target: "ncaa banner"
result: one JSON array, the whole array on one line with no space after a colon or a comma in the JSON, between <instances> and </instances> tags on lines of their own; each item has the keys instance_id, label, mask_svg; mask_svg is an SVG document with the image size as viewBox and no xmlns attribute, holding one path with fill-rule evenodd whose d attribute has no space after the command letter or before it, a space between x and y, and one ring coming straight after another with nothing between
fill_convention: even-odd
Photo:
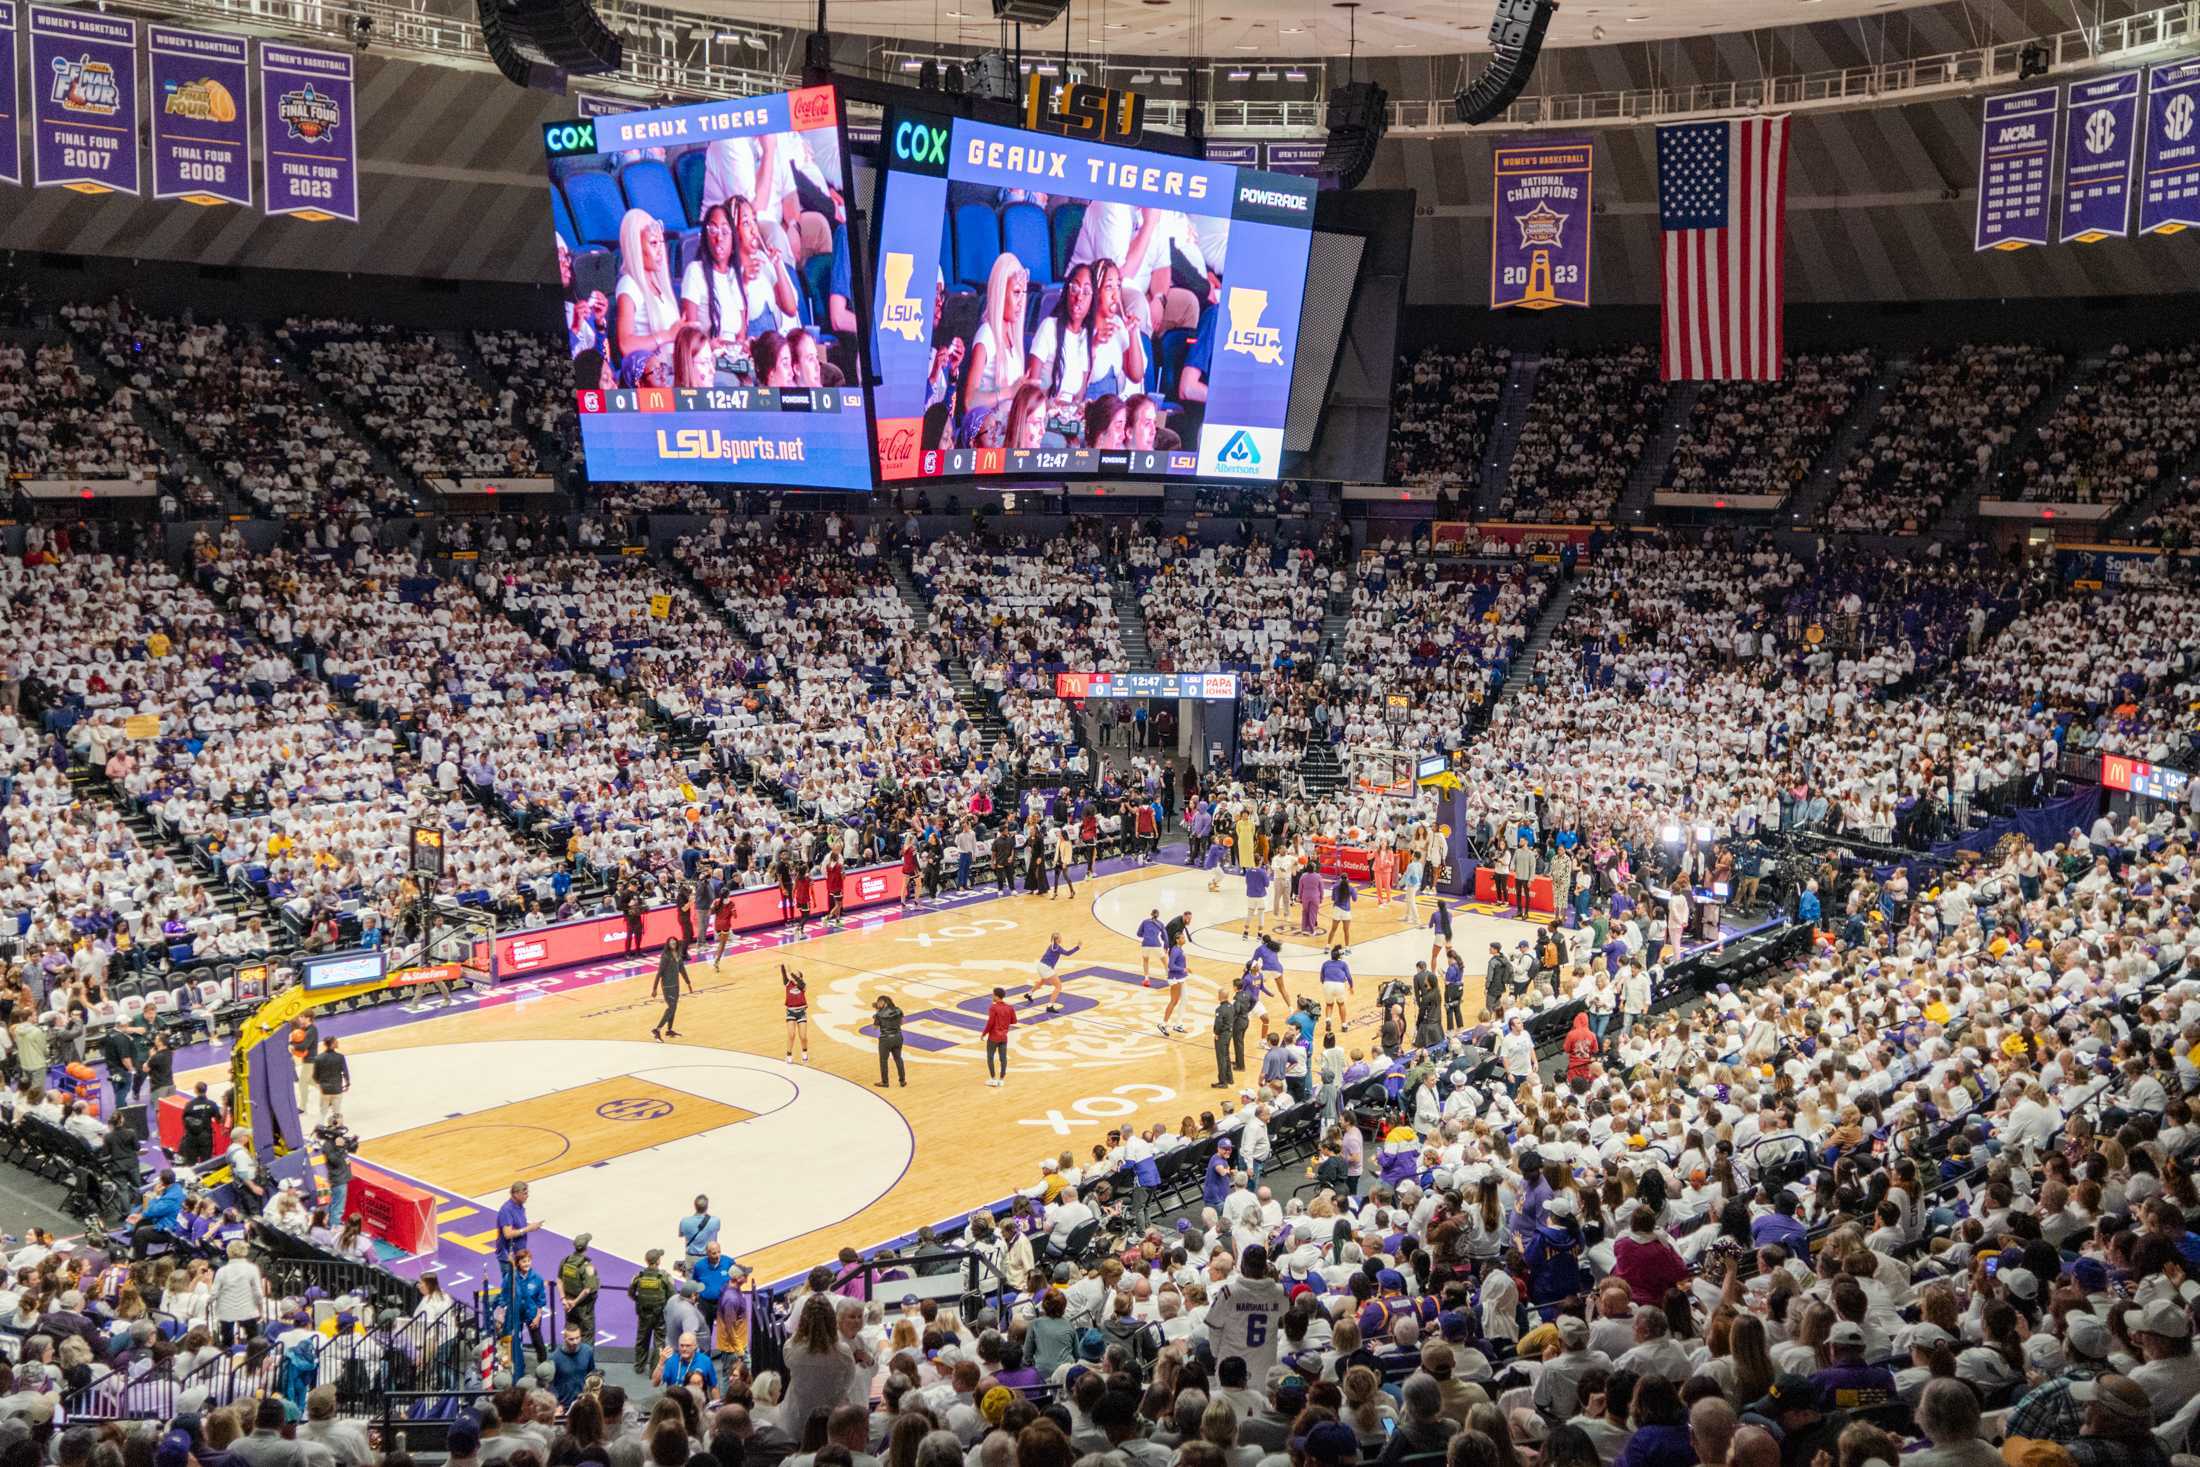
<instances>
[{"instance_id":1,"label":"ncaa banner","mask_svg":"<svg viewBox=\"0 0 2200 1467\"><path fill-rule=\"evenodd\" d=\"M1588 307L1594 147L1588 138L1552 138L1524 144L1504 144L1493 147L1493 225L1491 267L1491 308L1549 309L1564 306Z\"/></svg>"},{"instance_id":2,"label":"ncaa banner","mask_svg":"<svg viewBox=\"0 0 2200 1467\"><path fill-rule=\"evenodd\" d=\"M18 22L15 0L0 0L0 182L20 184L22 179L18 121L17 79L18 75L17 56Z\"/></svg>"},{"instance_id":3,"label":"ncaa banner","mask_svg":"<svg viewBox=\"0 0 2200 1467\"><path fill-rule=\"evenodd\" d=\"M2142 72L2135 70L2069 86L2064 125L2064 176L2060 242L2092 243L2128 235L2133 167L2136 159Z\"/></svg>"},{"instance_id":4,"label":"ncaa banner","mask_svg":"<svg viewBox=\"0 0 2200 1467\"><path fill-rule=\"evenodd\" d=\"M2139 234L2171 234L2200 223L2200 59L2159 64L2151 69L2147 103L2147 131L2140 193Z\"/></svg>"},{"instance_id":5,"label":"ncaa banner","mask_svg":"<svg viewBox=\"0 0 2200 1467\"><path fill-rule=\"evenodd\" d=\"M2056 127L2061 89L2052 86L1985 99L1974 249L2009 251L2048 243Z\"/></svg>"},{"instance_id":6,"label":"ncaa banner","mask_svg":"<svg viewBox=\"0 0 2200 1467\"><path fill-rule=\"evenodd\" d=\"M148 23L148 105L151 123L153 197L210 206L231 203L249 207L253 202L247 42L243 37L197 32Z\"/></svg>"},{"instance_id":7,"label":"ncaa banner","mask_svg":"<svg viewBox=\"0 0 2200 1467\"><path fill-rule=\"evenodd\" d=\"M136 22L102 14L35 8L30 10L34 180L38 187L63 187L86 194L141 193L138 134Z\"/></svg>"},{"instance_id":8,"label":"ncaa banner","mask_svg":"<svg viewBox=\"0 0 2200 1467\"><path fill-rule=\"evenodd\" d=\"M304 48L262 40L260 44L261 124L267 212L319 223L334 219L358 222L356 129L353 54Z\"/></svg>"}]
</instances>

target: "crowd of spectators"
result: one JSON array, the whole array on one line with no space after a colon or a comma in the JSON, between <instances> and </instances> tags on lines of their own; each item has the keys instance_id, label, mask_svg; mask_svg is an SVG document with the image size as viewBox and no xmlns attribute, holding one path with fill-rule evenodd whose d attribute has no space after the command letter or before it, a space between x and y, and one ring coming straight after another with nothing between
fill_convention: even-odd
<instances>
[{"instance_id":1,"label":"crowd of spectators","mask_svg":"<svg viewBox=\"0 0 2200 1467\"><path fill-rule=\"evenodd\" d=\"M1074 738L1069 710L1054 697L1054 674L1061 670L1117 672L1127 667L1112 590L1116 574L1099 542L1085 535L1061 536L1035 546L953 533L922 546L913 557L913 576L929 599L931 636L948 656L965 664L976 687L1003 700L1029 741L1058 746Z\"/></svg>"},{"instance_id":2,"label":"crowd of spectators","mask_svg":"<svg viewBox=\"0 0 2200 1467\"><path fill-rule=\"evenodd\" d=\"M1457 353L1426 348L1411 358L1399 358L1395 371L1390 449L1390 479L1403 483L1435 483L1457 486L1474 484L1498 415L1512 362L1509 349L1478 346Z\"/></svg>"},{"instance_id":3,"label":"crowd of spectators","mask_svg":"<svg viewBox=\"0 0 2200 1467\"><path fill-rule=\"evenodd\" d=\"M1159 671L1310 669L1318 660L1330 576L1308 549L1290 549L1253 540L1241 545L1211 546L1159 538L1140 540L1131 553L1148 648Z\"/></svg>"},{"instance_id":4,"label":"crowd of spectators","mask_svg":"<svg viewBox=\"0 0 2200 1467\"><path fill-rule=\"evenodd\" d=\"M0 343L0 459L12 476L37 479L154 479L160 477L166 456L134 416L131 389L109 390L77 361L74 351L66 342L25 346Z\"/></svg>"},{"instance_id":5,"label":"crowd of spectators","mask_svg":"<svg viewBox=\"0 0 2200 1467\"><path fill-rule=\"evenodd\" d=\"M532 437L517 412L517 388L504 385L495 395L472 375L452 347L432 335L332 319L292 319L276 335L289 349L309 351L315 379L325 391L344 402L402 466L423 479L535 475L542 470Z\"/></svg>"},{"instance_id":6,"label":"crowd of spectators","mask_svg":"<svg viewBox=\"0 0 2200 1467\"><path fill-rule=\"evenodd\" d=\"M1557 349L1542 360L1498 509L1502 517L1553 523L1591 523L1609 518L1656 429L1666 398L1654 349L1641 345L1600 351Z\"/></svg>"},{"instance_id":7,"label":"crowd of spectators","mask_svg":"<svg viewBox=\"0 0 2200 1467\"><path fill-rule=\"evenodd\" d=\"M1666 471L1666 487L1681 492L1785 496L1798 490L1878 366L1875 353L1860 349L1841 353L1801 354L1789 358L1781 381L1767 383L1711 382L1702 385L1685 431L1677 441Z\"/></svg>"},{"instance_id":8,"label":"crowd of spectators","mask_svg":"<svg viewBox=\"0 0 2200 1467\"><path fill-rule=\"evenodd\" d=\"M522 429L557 443L569 457L579 457L579 429L573 394L570 362L562 354L555 334L513 331L474 331L471 336L473 348L500 387L498 409Z\"/></svg>"},{"instance_id":9,"label":"crowd of spectators","mask_svg":"<svg viewBox=\"0 0 2200 1467\"><path fill-rule=\"evenodd\" d=\"M2015 439L2019 426L2065 369L2063 354L2031 343L1933 348L1922 352L1882 402L1871 437L1843 470L1820 518L1823 526L1837 531L1920 534L1929 529L1948 504L1985 478Z\"/></svg>"},{"instance_id":10,"label":"crowd of spectators","mask_svg":"<svg viewBox=\"0 0 2200 1467\"><path fill-rule=\"evenodd\" d=\"M2191 347L2133 349L2118 343L2098 372L2075 383L2041 428L2017 471L2023 499L2113 505L2147 496L2166 477L2191 468L2195 450L2200 448L2200 352Z\"/></svg>"}]
</instances>

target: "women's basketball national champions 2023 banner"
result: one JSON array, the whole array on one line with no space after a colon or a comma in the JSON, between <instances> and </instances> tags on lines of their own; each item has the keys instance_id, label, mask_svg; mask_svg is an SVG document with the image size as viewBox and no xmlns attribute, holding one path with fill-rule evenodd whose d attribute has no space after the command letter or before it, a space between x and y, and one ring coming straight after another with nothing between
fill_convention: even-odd
<instances>
[{"instance_id":1,"label":"women's basketball national champions 2023 banner","mask_svg":"<svg viewBox=\"0 0 2200 1467\"><path fill-rule=\"evenodd\" d=\"M1540 139L1493 147L1493 224L1490 308L1544 309L1590 305L1590 280L1594 146L1586 137Z\"/></svg>"}]
</instances>

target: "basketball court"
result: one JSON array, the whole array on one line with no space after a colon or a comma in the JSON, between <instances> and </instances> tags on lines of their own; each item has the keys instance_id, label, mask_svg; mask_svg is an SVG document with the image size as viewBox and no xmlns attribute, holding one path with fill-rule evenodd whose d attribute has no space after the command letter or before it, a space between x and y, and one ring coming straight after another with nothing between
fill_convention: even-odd
<instances>
[{"instance_id":1,"label":"basketball court","mask_svg":"<svg viewBox=\"0 0 2200 1467\"><path fill-rule=\"evenodd\" d=\"M649 1038L661 1010L650 958L634 976L545 991L351 1034L343 1040L354 1078L344 1117L362 1139L360 1159L452 1199L444 1217L468 1219L443 1238L478 1244L512 1181L531 1183L530 1214L563 1237L589 1232L599 1253L638 1263L648 1248L666 1246L698 1191L711 1195L726 1247L769 1281L801 1272L845 1245L866 1247L986 1204L1039 1181L1039 1161L1068 1149L1083 1161L1111 1128L1193 1117L1218 1103L1210 1031L1215 998L1249 956L1242 879L1226 872L1210 894L1211 873L1158 863L1080 882L1074 900L1020 894L945 910L869 915L839 933L693 965L674 1042ZM1346 1045L1369 1046L1376 989L1430 954L1425 898L1419 926L1361 896L1348 960L1358 980ZM1053 933L1080 950L1061 964L1067 990L1061 1015L1021 1007L1006 1087L986 1088L981 1027L994 985L1020 1000ZM1188 1032L1160 1032L1167 991L1140 986L1139 920L1192 913L1191 979L1174 1020ZM1454 903L1455 944L1469 963L1471 1004L1488 943L1532 940L1539 927ZM905 1012L907 1088L879 1089L875 1042L865 1031L876 994L890 993ZM780 962L805 972L811 995L811 1064L786 1062ZM1307 994L1326 948L1298 934L1295 911L1284 923L1286 983ZM1288 1008L1271 997L1267 1015L1279 1027Z\"/></svg>"}]
</instances>

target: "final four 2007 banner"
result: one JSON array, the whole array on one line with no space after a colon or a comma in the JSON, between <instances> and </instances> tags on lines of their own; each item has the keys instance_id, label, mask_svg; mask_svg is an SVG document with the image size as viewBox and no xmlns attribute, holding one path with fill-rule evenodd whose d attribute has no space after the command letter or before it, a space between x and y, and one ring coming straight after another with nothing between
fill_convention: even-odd
<instances>
[{"instance_id":1,"label":"final four 2007 banner","mask_svg":"<svg viewBox=\"0 0 2200 1467\"><path fill-rule=\"evenodd\" d=\"M357 141L352 53L318 50L265 41L260 43L262 149L265 163L266 212L317 222L338 218L357 223Z\"/></svg>"},{"instance_id":2,"label":"final four 2007 banner","mask_svg":"<svg viewBox=\"0 0 2200 1467\"><path fill-rule=\"evenodd\" d=\"M1491 309L1518 307L1537 310L1590 304L1590 242L1593 184L1593 146L1587 138L1548 138L1520 144L1504 144L1493 147L1493 217Z\"/></svg>"},{"instance_id":3,"label":"final four 2007 banner","mask_svg":"<svg viewBox=\"0 0 2200 1467\"><path fill-rule=\"evenodd\" d=\"M249 207L253 201L247 41L243 37L199 32L149 23L147 30L154 198L179 199L208 206L232 203Z\"/></svg>"},{"instance_id":4,"label":"final four 2007 banner","mask_svg":"<svg viewBox=\"0 0 2200 1467\"><path fill-rule=\"evenodd\" d=\"M137 27L135 21L97 13L31 8L30 13L34 176L38 187L64 187L86 193L141 193L138 142Z\"/></svg>"}]
</instances>

